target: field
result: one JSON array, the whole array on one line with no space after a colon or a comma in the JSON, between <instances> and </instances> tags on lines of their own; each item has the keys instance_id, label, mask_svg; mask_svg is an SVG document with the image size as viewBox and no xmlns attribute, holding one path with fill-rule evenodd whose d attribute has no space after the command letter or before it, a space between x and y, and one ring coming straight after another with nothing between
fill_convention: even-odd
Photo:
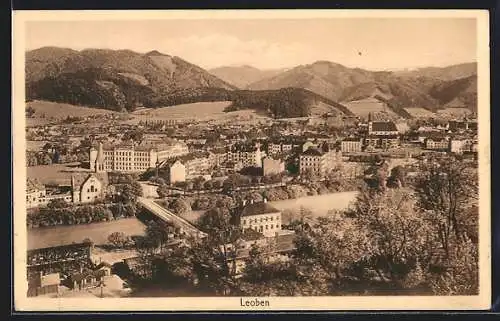
<instances>
[{"instance_id":1,"label":"field","mask_svg":"<svg viewBox=\"0 0 500 321\"><path fill-rule=\"evenodd\" d=\"M138 235L144 235L145 225L136 218L125 218L114 221L81 225L63 226L49 227L29 229L27 233L28 239L27 248L28 250L69 244L82 242L85 238L89 238L97 245L102 245L107 243L108 235L114 232L122 232L129 236Z\"/></svg>"},{"instance_id":2,"label":"field","mask_svg":"<svg viewBox=\"0 0 500 321\"><path fill-rule=\"evenodd\" d=\"M27 106L31 106L35 111L34 118L27 118L28 121L32 120L34 121L39 120L44 121L42 120L48 121L67 118L68 116L77 117L85 117L95 115L112 114L117 112L112 111L103 109L91 108L83 106L77 106L69 104L44 101L38 101L36 100L31 102L27 103Z\"/></svg>"},{"instance_id":3,"label":"field","mask_svg":"<svg viewBox=\"0 0 500 321\"><path fill-rule=\"evenodd\" d=\"M61 184L70 184L71 176L71 172L87 172L88 170L81 168L79 168L77 162L73 165L69 164L64 164L42 165L37 166L27 167L27 178L36 179L41 183L44 184L58 183Z\"/></svg>"},{"instance_id":4,"label":"field","mask_svg":"<svg viewBox=\"0 0 500 321\"><path fill-rule=\"evenodd\" d=\"M417 118L421 118L432 117L436 115L432 112L426 109L420 107L416 107L414 108L403 108L412 116Z\"/></svg>"},{"instance_id":5,"label":"field","mask_svg":"<svg viewBox=\"0 0 500 321\"><path fill-rule=\"evenodd\" d=\"M360 117L368 117L369 113L384 113L391 117L398 117L393 111L386 107L384 103L381 102L374 98L367 98L361 100L346 102L343 103L348 109L356 115Z\"/></svg>"},{"instance_id":6,"label":"field","mask_svg":"<svg viewBox=\"0 0 500 321\"><path fill-rule=\"evenodd\" d=\"M444 117L455 118L459 117L463 117L466 115L472 114L471 113L471 111L469 109L465 108L446 108L442 110L440 110L437 112L439 116Z\"/></svg>"},{"instance_id":7,"label":"field","mask_svg":"<svg viewBox=\"0 0 500 321\"><path fill-rule=\"evenodd\" d=\"M217 102L203 102L178 105L153 109L145 109L132 113L132 119L127 122L135 125L141 121L162 120L182 120L187 121L191 120L198 121L221 120L225 120L241 118L254 118L259 116L252 110L244 110L232 112L224 112L224 109L230 105L231 101L221 101Z\"/></svg>"}]
</instances>

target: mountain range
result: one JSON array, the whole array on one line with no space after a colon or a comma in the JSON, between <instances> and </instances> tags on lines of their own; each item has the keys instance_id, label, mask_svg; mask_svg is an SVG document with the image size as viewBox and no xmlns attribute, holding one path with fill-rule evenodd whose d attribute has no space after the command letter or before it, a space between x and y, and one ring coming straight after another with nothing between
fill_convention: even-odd
<instances>
[{"instance_id":1,"label":"mountain range","mask_svg":"<svg viewBox=\"0 0 500 321\"><path fill-rule=\"evenodd\" d=\"M181 58L154 51L143 54L127 50L87 49L79 51L63 48L45 47L26 52L26 94L28 100L37 99L123 111L132 110L139 106L160 107L192 102L229 100L233 102L230 110L245 108L260 109L278 117L297 117L310 115L312 106L319 103L326 104L333 110L347 114L352 114L342 103L370 97L378 98L403 117L411 117L402 109L409 107L422 107L432 111L449 107L465 107L476 110L477 85L476 64L472 63L440 68L426 68L409 71L371 71L358 68L349 68L333 62L321 61L284 70L260 70L252 66L224 67L207 70L186 61Z\"/></svg>"},{"instance_id":2,"label":"mountain range","mask_svg":"<svg viewBox=\"0 0 500 321\"><path fill-rule=\"evenodd\" d=\"M286 71L286 68L278 69L269 69L263 70L247 65L242 66L224 66L216 68L210 69L209 68L208 72L229 83L236 86L241 89L246 89L248 85L259 81L268 78L272 77Z\"/></svg>"}]
</instances>

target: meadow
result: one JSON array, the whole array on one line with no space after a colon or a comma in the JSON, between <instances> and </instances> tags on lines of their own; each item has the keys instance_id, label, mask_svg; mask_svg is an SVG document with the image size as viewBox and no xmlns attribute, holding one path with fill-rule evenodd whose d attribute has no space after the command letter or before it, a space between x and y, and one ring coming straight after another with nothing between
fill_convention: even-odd
<instances>
[{"instance_id":1,"label":"meadow","mask_svg":"<svg viewBox=\"0 0 500 321\"><path fill-rule=\"evenodd\" d=\"M256 113L251 110L243 110L231 112L224 112L225 108L229 106L232 103L229 101L221 101L217 102L203 102L178 105L153 109L144 109L131 113L132 118L127 122L131 124L136 124L141 121L164 120L172 120L187 121L191 120L196 121L225 120L241 117L244 118Z\"/></svg>"},{"instance_id":2,"label":"meadow","mask_svg":"<svg viewBox=\"0 0 500 321\"><path fill-rule=\"evenodd\" d=\"M410 115L416 118L421 118L434 117L435 115L434 113L424 108L419 107L416 107L412 108L404 108Z\"/></svg>"},{"instance_id":3,"label":"meadow","mask_svg":"<svg viewBox=\"0 0 500 321\"><path fill-rule=\"evenodd\" d=\"M35 100L26 104L27 106L31 106L35 111L33 120L37 120L37 119L49 121L54 120L58 120L66 118L69 116L72 117L86 117L94 115L117 114L117 112L112 111L103 109L93 108L82 106L77 106L69 104Z\"/></svg>"},{"instance_id":4,"label":"meadow","mask_svg":"<svg viewBox=\"0 0 500 321\"><path fill-rule=\"evenodd\" d=\"M374 98L368 98L360 100L352 101L343 103L348 109L356 115L362 117L368 117L369 113L384 113L391 117L397 117L397 115L383 103Z\"/></svg>"}]
</instances>

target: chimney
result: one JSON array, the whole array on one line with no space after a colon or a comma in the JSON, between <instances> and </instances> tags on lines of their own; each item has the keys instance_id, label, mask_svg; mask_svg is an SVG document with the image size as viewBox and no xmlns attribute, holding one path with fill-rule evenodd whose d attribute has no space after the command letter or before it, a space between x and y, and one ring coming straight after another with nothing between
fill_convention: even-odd
<instances>
[{"instance_id":1,"label":"chimney","mask_svg":"<svg viewBox=\"0 0 500 321\"><path fill-rule=\"evenodd\" d=\"M263 200L264 203L267 203L267 198L264 197Z\"/></svg>"}]
</instances>

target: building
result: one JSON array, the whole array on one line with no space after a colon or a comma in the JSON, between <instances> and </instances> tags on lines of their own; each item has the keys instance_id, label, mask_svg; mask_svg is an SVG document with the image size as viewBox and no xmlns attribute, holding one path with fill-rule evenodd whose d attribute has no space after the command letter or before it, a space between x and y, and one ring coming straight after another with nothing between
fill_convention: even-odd
<instances>
[{"instance_id":1,"label":"building","mask_svg":"<svg viewBox=\"0 0 500 321\"><path fill-rule=\"evenodd\" d=\"M170 183L181 182L197 177L206 175L210 173L211 169L215 167L217 161L214 155L208 152L195 152L187 155L182 156L171 159L166 163L169 173Z\"/></svg>"},{"instance_id":2,"label":"building","mask_svg":"<svg viewBox=\"0 0 500 321\"><path fill-rule=\"evenodd\" d=\"M364 141L365 145L368 149L375 148L388 149L397 147L400 143L399 132L394 122L380 121L372 121L370 113L369 117L367 134Z\"/></svg>"},{"instance_id":3,"label":"building","mask_svg":"<svg viewBox=\"0 0 500 321\"><path fill-rule=\"evenodd\" d=\"M299 156L299 170L301 175L305 174L310 173L320 176L324 175L337 166L342 160L341 154L334 151L324 151L317 148L311 147Z\"/></svg>"},{"instance_id":4,"label":"building","mask_svg":"<svg viewBox=\"0 0 500 321\"><path fill-rule=\"evenodd\" d=\"M400 140L399 135L388 135L384 136L378 135L370 135L372 136L367 136L365 139L365 147L369 149L370 148L386 149L395 148L399 146L400 144Z\"/></svg>"},{"instance_id":5,"label":"building","mask_svg":"<svg viewBox=\"0 0 500 321\"><path fill-rule=\"evenodd\" d=\"M166 144L148 145L136 146L132 144L128 144L116 146L105 146L100 142L97 149L93 147L90 150L90 169L97 172L119 171L122 172L142 172L155 167L160 163L168 159L188 154L189 152L187 144L178 142L174 142Z\"/></svg>"},{"instance_id":6,"label":"building","mask_svg":"<svg viewBox=\"0 0 500 321\"><path fill-rule=\"evenodd\" d=\"M285 166L284 162L280 159L274 159L268 156L267 156L262 159L262 164L263 174L264 176L282 173L285 171Z\"/></svg>"},{"instance_id":7,"label":"building","mask_svg":"<svg viewBox=\"0 0 500 321\"><path fill-rule=\"evenodd\" d=\"M476 144L473 140L467 139L451 139L449 143L449 151L452 153L461 154L465 152L477 152L477 142Z\"/></svg>"},{"instance_id":8,"label":"building","mask_svg":"<svg viewBox=\"0 0 500 321\"><path fill-rule=\"evenodd\" d=\"M347 138L342 141L341 142L341 152L344 153L357 153L362 151L363 143L363 142L361 138Z\"/></svg>"},{"instance_id":9,"label":"building","mask_svg":"<svg viewBox=\"0 0 500 321\"><path fill-rule=\"evenodd\" d=\"M242 144L234 145L230 147L226 153L226 161L231 162L237 163L241 163L243 167L262 167L262 158L264 155L260 148L260 144L258 142L257 144L250 146Z\"/></svg>"},{"instance_id":10,"label":"building","mask_svg":"<svg viewBox=\"0 0 500 321\"><path fill-rule=\"evenodd\" d=\"M186 180L186 167L180 160L176 160L172 162L174 163L169 164L168 167L168 171L169 183L172 184L179 182L185 182Z\"/></svg>"},{"instance_id":11,"label":"building","mask_svg":"<svg viewBox=\"0 0 500 321\"><path fill-rule=\"evenodd\" d=\"M60 273L53 273L45 274L41 271L38 272L32 274L28 278L28 291L27 296L30 297L41 295L50 294L54 294L59 293L59 287L61 283Z\"/></svg>"},{"instance_id":12,"label":"building","mask_svg":"<svg viewBox=\"0 0 500 321\"><path fill-rule=\"evenodd\" d=\"M266 237L274 237L278 235L281 230L281 212L269 204L265 198L263 202L255 202L251 201L247 204L245 201L239 215L239 224L243 231L244 230L251 229L262 234Z\"/></svg>"},{"instance_id":13,"label":"building","mask_svg":"<svg viewBox=\"0 0 500 321\"><path fill-rule=\"evenodd\" d=\"M368 136L398 136L399 132L394 122L389 122L375 121L375 122L370 120L368 123Z\"/></svg>"},{"instance_id":14,"label":"building","mask_svg":"<svg viewBox=\"0 0 500 321\"><path fill-rule=\"evenodd\" d=\"M93 202L104 197L106 193L107 183L107 175L104 173L90 173L92 174L76 175L72 175L71 179L71 183L72 203L86 203Z\"/></svg>"},{"instance_id":15,"label":"building","mask_svg":"<svg viewBox=\"0 0 500 321\"><path fill-rule=\"evenodd\" d=\"M425 141L425 148L431 150L437 150L444 151L449 150L449 140L445 137L438 138L436 137L434 138L427 138Z\"/></svg>"},{"instance_id":16,"label":"building","mask_svg":"<svg viewBox=\"0 0 500 321\"><path fill-rule=\"evenodd\" d=\"M41 205L45 205L47 203L46 198L46 191L45 186L40 183L37 180L29 179L28 178L26 188L26 208L30 208L37 207Z\"/></svg>"},{"instance_id":17,"label":"building","mask_svg":"<svg viewBox=\"0 0 500 321\"><path fill-rule=\"evenodd\" d=\"M291 142L279 141L281 142L269 142L268 144L268 148L267 150L269 155L280 154L284 154L292 152L295 147L299 145Z\"/></svg>"}]
</instances>

